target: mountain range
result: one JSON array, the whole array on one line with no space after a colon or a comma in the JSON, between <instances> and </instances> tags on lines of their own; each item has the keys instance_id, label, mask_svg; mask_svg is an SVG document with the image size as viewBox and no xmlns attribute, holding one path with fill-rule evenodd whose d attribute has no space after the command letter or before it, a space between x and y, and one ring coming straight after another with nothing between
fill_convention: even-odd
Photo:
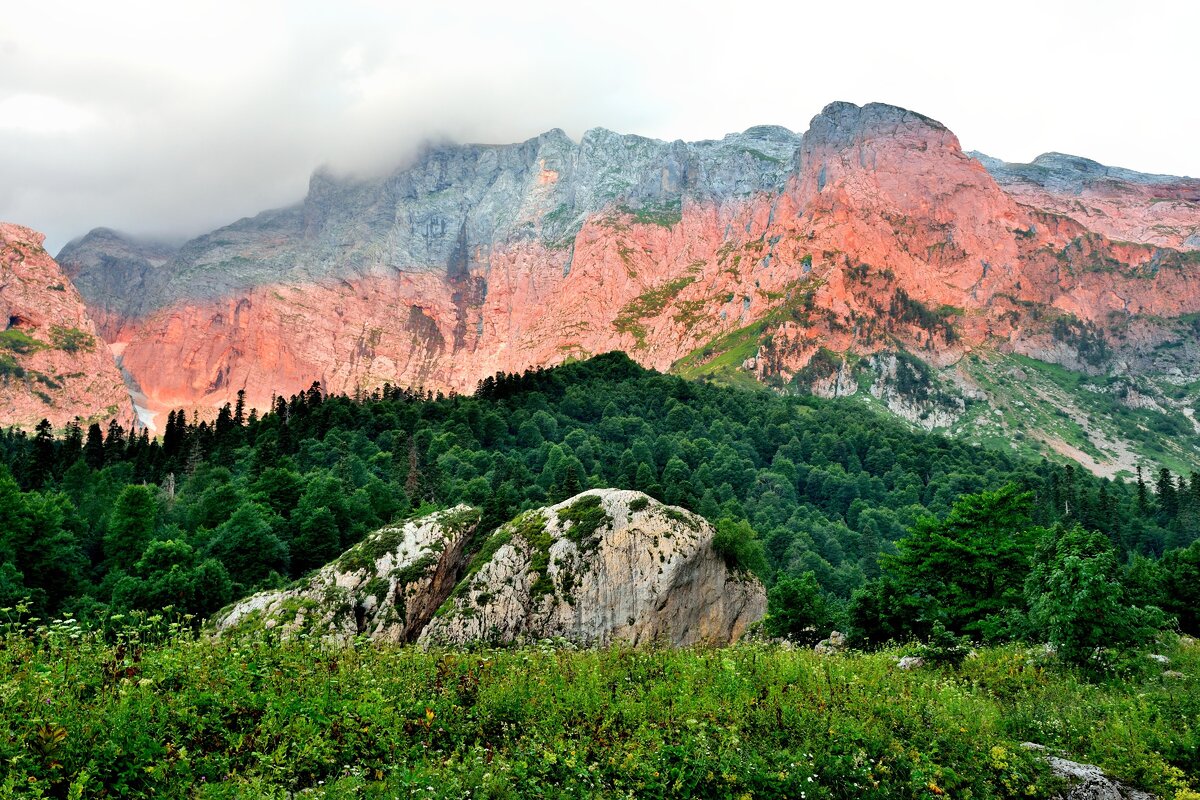
<instances>
[{"instance_id":1,"label":"mountain range","mask_svg":"<svg viewBox=\"0 0 1200 800\"><path fill-rule=\"evenodd\" d=\"M261 409L318 381L329 392L364 393L389 384L468 393L485 377L622 349L643 365L691 377L860 399L929 430L943 430L986 446L1076 460L1097 473L1117 476L1146 461L1184 471L1200 465L1200 180L1144 174L1054 152L1019 165L963 150L953 132L932 119L895 106L827 105L803 135L764 125L714 141L667 142L593 128L576 143L559 129L511 146L431 144L390 175L366 179L316 172L301 203L246 218L177 246L142 240L100 227L71 242L52 261L34 232L13 225L0 228L1 302L8 306L0 422L30 426L38 420L133 418L160 430L169 408L211 413L243 390L246 406ZM69 350L54 329L78 331Z\"/></svg>"}]
</instances>

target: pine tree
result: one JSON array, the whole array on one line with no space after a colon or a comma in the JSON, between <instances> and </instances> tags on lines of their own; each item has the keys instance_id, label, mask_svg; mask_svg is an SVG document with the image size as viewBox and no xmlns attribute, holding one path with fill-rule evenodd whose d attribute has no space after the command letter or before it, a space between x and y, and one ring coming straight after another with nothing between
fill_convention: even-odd
<instances>
[{"instance_id":1,"label":"pine tree","mask_svg":"<svg viewBox=\"0 0 1200 800\"><path fill-rule=\"evenodd\" d=\"M104 467L105 459L105 445L102 432L98 423L92 423L88 428L86 440L84 447L84 457L87 464L93 469L98 470Z\"/></svg>"},{"instance_id":2,"label":"pine tree","mask_svg":"<svg viewBox=\"0 0 1200 800\"><path fill-rule=\"evenodd\" d=\"M1169 469L1164 467L1160 469L1156 487L1156 492L1160 519L1166 524L1170 523L1176 516L1178 512L1178 501L1175 482Z\"/></svg>"},{"instance_id":3,"label":"pine tree","mask_svg":"<svg viewBox=\"0 0 1200 800\"><path fill-rule=\"evenodd\" d=\"M152 539L156 524L158 509L157 500L153 491L148 486L128 485L119 495L109 519L103 542L105 556L112 568L120 568L129 571L141 556L142 552Z\"/></svg>"},{"instance_id":4,"label":"pine tree","mask_svg":"<svg viewBox=\"0 0 1200 800\"><path fill-rule=\"evenodd\" d=\"M64 466L74 462L81 454L84 438L84 434L80 422L80 418L76 417L66 424L62 445Z\"/></svg>"},{"instance_id":5,"label":"pine tree","mask_svg":"<svg viewBox=\"0 0 1200 800\"><path fill-rule=\"evenodd\" d=\"M329 508L321 507L303 515L291 547L292 567L297 574L302 574L312 569L320 567L336 558L341 551L341 539L337 523Z\"/></svg>"},{"instance_id":6,"label":"pine tree","mask_svg":"<svg viewBox=\"0 0 1200 800\"><path fill-rule=\"evenodd\" d=\"M1143 517L1149 516L1149 504L1147 487L1144 479L1142 466L1139 464L1136 469L1137 479L1136 483L1137 489L1137 506L1139 515Z\"/></svg>"},{"instance_id":7,"label":"pine tree","mask_svg":"<svg viewBox=\"0 0 1200 800\"><path fill-rule=\"evenodd\" d=\"M209 552L224 565L232 579L247 589L258 584L272 572L286 575L290 558L288 548L273 532L269 521L270 511L255 503L244 503L223 523L217 528L209 545Z\"/></svg>"},{"instance_id":8,"label":"pine tree","mask_svg":"<svg viewBox=\"0 0 1200 800\"><path fill-rule=\"evenodd\" d=\"M108 426L104 443L105 463L118 463L125 456L125 433L123 428L117 420L113 419Z\"/></svg>"},{"instance_id":9,"label":"pine tree","mask_svg":"<svg viewBox=\"0 0 1200 800\"><path fill-rule=\"evenodd\" d=\"M33 443L33 460L30 471L30 485L35 489L39 489L53 477L55 461L55 449L56 445L51 424L47 419L42 419L35 428L35 437Z\"/></svg>"}]
</instances>

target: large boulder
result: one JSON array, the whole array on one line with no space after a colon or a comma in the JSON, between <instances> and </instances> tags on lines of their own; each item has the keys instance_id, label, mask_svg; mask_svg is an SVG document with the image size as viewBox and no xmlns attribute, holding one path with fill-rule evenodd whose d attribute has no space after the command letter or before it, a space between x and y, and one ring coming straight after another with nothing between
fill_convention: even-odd
<instances>
[{"instance_id":1,"label":"large boulder","mask_svg":"<svg viewBox=\"0 0 1200 800\"><path fill-rule=\"evenodd\" d=\"M287 589L258 593L217 613L208 624L217 634L273 628L285 637L308 634L346 643L363 634L385 641L406 642L415 640L440 604L453 589L463 558L463 550L481 518L478 510L463 505L376 531L321 569Z\"/></svg>"},{"instance_id":2,"label":"large boulder","mask_svg":"<svg viewBox=\"0 0 1200 800\"><path fill-rule=\"evenodd\" d=\"M714 528L692 512L662 504L637 491L590 490L555 506L528 511L484 537L476 534L481 512L463 505L376 531L333 562L285 590L263 592L236 603L213 617L208 626L217 634L272 629L285 637L306 634L346 643L361 635L394 642L419 641L427 645L460 645L476 642L502 643L561 637L586 646L620 642L682 646L704 643L725 644L737 639L766 612L765 588L753 575L730 566L713 547Z\"/></svg>"},{"instance_id":3,"label":"large boulder","mask_svg":"<svg viewBox=\"0 0 1200 800\"><path fill-rule=\"evenodd\" d=\"M701 643L724 644L735 640L765 614L766 598L762 584L750 574L731 568L713 548L714 528L694 513L660 503L639 492L604 489L589 491L553 506L528 512L494 532L472 562L455 591L421 635L421 642L457 645L479 640L504 643L525 639L561 637L582 644L604 644L620 641L636 644L660 643L679 647Z\"/></svg>"}]
</instances>

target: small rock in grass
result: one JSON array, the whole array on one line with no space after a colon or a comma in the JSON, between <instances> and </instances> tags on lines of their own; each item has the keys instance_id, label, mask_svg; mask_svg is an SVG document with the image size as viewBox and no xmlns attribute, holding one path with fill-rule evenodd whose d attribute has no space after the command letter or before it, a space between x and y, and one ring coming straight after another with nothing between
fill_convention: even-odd
<instances>
[{"instance_id":1,"label":"small rock in grass","mask_svg":"<svg viewBox=\"0 0 1200 800\"><path fill-rule=\"evenodd\" d=\"M823 655L828 655L843 652L846 648L846 638L844 634L836 630L831 632L830 636L814 646L814 652Z\"/></svg>"}]
</instances>

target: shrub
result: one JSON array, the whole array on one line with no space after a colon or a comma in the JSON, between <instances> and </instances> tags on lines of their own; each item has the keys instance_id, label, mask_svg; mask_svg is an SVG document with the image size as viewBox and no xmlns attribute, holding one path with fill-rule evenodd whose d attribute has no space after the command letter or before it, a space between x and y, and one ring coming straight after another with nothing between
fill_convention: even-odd
<instances>
[{"instance_id":1,"label":"shrub","mask_svg":"<svg viewBox=\"0 0 1200 800\"><path fill-rule=\"evenodd\" d=\"M765 628L771 635L810 645L823 638L830 628L830 613L813 572L807 572L802 576L782 579L768 592L768 607Z\"/></svg>"},{"instance_id":2,"label":"shrub","mask_svg":"<svg viewBox=\"0 0 1200 800\"><path fill-rule=\"evenodd\" d=\"M95 345L95 337L81 330L74 328L69 328L55 325L51 327L51 343L54 348L70 353L75 353L81 351L91 351Z\"/></svg>"},{"instance_id":3,"label":"shrub","mask_svg":"<svg viewBox=\"0 0 1200 800\"><path fill-rule=\"evenodd\" d=\"M1126 601L1114 550L1107 537L1076 525L1070 528L1059 527L1042 539L1026 589L1034 631L1051 644L1064 662L1091 671L1104 671L1111 667L1114 658L1144 647L1164 624L1162 612L1156 608L1137 608Z\"/></svg>"},{"instance_id":4,"label":"shrub","mask_svg":"<svg viewBox=\"0 0 1200 800\"><path fill-rule=\"evenodd\" d=\"M918 655L928 663L945 665L958 668L971 651L971 641L969 637L955 635L947 629L941 621L935 621L932 626L928 641L918 651Z\"/></svg>"},{"instance_id":5,"label":"shrub","mask_svg":"<svg viewBox=\"0 0 1200 800\"><path fill-rule=\"evenodd\" d=\"M717 523L717 531L713 539L714 550L720 555L731 570L756 574L761 577L767 572L767 566L763 546L747 521L724 518Z\"/></svg>"}]
</instances>

